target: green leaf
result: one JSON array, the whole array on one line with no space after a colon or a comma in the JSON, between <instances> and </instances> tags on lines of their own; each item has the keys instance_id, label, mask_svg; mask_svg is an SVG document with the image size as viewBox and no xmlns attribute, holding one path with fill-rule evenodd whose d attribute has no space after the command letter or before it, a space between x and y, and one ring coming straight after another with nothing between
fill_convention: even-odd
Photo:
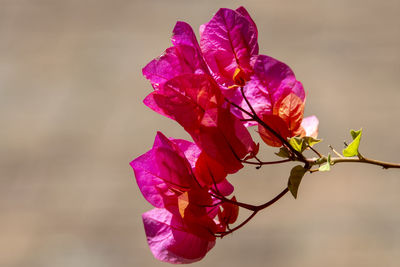
<instances>
[{"instance_id":1,"label":"green leaf","mask_svg":"<svg viewBox=\"0 0 400 267\"><path fill-rule=\"evenodd\" d=\"M288 148L282 147L281 147L278 153L274 153L278 156L284 158L289 158L290 156L290 154L288 150L286 149Z\"/></svg>"},{"instance_id":2,"label":"green leaf","mask_svg":"<svg viewBox=\"0 0 400 267\"><path fill-rule=\"evenodd\" d=\"M288 188L295 199L296 197L297 199L297 194L299 186L303 177L307 170L302 166L300 165L296 165L298 166L293 167L290 173L290 176L288 182Z\"/></svg>"},{"instance_id":3,"label":"green leaf","mask_svg":"<svg viewBox=\"0 0 400 267\"><path fill-rule=\"evenodd\" d=\"M303 152L303 139L298 137L292 137L289 141L290 145L297 151L299 152Z\"/></svg>"},{"instance_id":4,"label":"green leaf","mask_svg":"<svg viewBox=\"0 0 400 267\"><path fill-rule=\"evenodd\" d=\"M357 131L351 130L350 133L353 139L353 141L344 149L343 150L343 155L346 157L351 157L359 155L359 154L358 150L361 138L362 133L362 129L361 129Z\"/></svg>"},{"instance_id":5,"label":"green leaf","mask_svg":"<svg viewBox=\"0 0 400 267\"><path fill-rule=\"evenodd\" d=\"M322 172L325 171L330 171L331 161L331 156L329 153L328 156L326 163L320 166L318 170Z\"/></svg>"},{"instance_id":6,"label":"green leaf","mask_svg":"<svg viewBox=\"0 0 400 267\"><path fill-rule=\"evenodd\" d=\"M311 147L316 144L322 141L321 139L316 139L312 137L306 136L304 138L303 136L304 143L310 146Z\"/></svg>"},{"instance_id":7,"label":"green leaf","mask_svg":"<svg viewBox=\"0 0 400 267\"><path fill-rule=\"evenodd\" d=\"M306 136L301 138L299 137L292 137L289 141L290 145L296 150L301 153L308 148L308 146L312 147L314 145L320 142L321 142L321 140Z\"/></svg>"}]
</instances>

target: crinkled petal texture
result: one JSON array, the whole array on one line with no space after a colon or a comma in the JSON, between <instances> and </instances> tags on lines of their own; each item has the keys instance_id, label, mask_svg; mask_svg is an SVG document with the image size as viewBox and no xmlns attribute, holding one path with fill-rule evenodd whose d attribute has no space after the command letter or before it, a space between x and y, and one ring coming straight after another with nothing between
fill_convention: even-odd
<instances>
[{"instance_id":1,"label":"crinkled petal texture","mask_svg":"<svg viewBox=\"0 0 400 267\"><path fill-rule=\"evenodd\" d=\"M200 53L199 50L192 46L187 45L182 43L183 44L174 46L169 48L159 57L153 60L144 67L142 71L144 76L149 80L155 89L161 88L167 81L177 76L184 74L204 73L208 73L208 70Z\"/></svg>"},{"instance_id":2,"label":"crinkled petal texture","mask_svg":"<svg viewBox=\"0 0 400 267\"><path fill-rule=\"evenodd\" d=\"M162 133L158 132L152 149L134 160L130 163L135 173L136 180L140 190L147 201L155 207L160 208L165 208L176 214L178 213L178 205L177 192L184 192L195 186L196 182L191 174L191 167L184 155L175 144L163 135Z\"/></svg>"},{"instance_id":3,"label":"crinkled petal texture","mask_svg":"<svg viewBox=\"0 0 400 267\"><path fill-rule=\"evenodd\" d=\"M162 90L157 90L150 94L143 102L157 112L175 120L190 134L197 145L212 159L223 166L226 173L232 173L236 172L243 166L239 160L243 158L254 149L255 145L248 131L240 120L230 112L230 107L226 104L218 86L209 75L190 75L189 74L179 76L167 82L164 86Z\"/></svg>"},{"instance_id":4,"label":"crinkled petal texture","mask_svg":"<svg viewBox=\"0 0 400 267\"><path fill-rule=\"evenodd\" d=\"M252 105L257 114L261 117L266 114L271 114L275 105L288 95L292 93L298 97L304 102L305 98L305 93L303 87L299 81L297 81L293 72L287 65L271 57L263 55L258 55L254 64L254 74L244 88L244 92L249 101ZM248 109L247 105L238 93L235 102L237 103L241 101L241 107Z\"/></svg>"},{"instance_id":5,"label":"crinkled petal texture","mask_svg":"<svg viewBox=\"0 0 400 267\"><path fill-rule=\"evenodd\" d=\"M255 30L256 32L256 39L258 39L258 32L257 27L255 23L246 9L242 6L241 6L235 10L237 12L242 15L246 18L247 18L247 19Z\"/></svg>"},{"instance_id":6,"label":"crinkled petal texture","mask_svg":"<svg viewBox=\"0 0 400 267\"><path fill-rule=\"evenodd\" d=\"M177 264L191 263L201 260L211 248L213 248L215 244L215 239L205 238L200 237L192 233L189 226L178 216L176 216L164 209L153 209L143 214L142 216L148 243L153 255L158 259L162 261Z\"/></svg>"},{"instance_id":7,"label":"crinkled petal texture","mask_svg":"<svg viewBox=\"0 0 400 267\"><path fill-rule=\"evenodd\" d=\"M226 88L235 84L234 79L235 71L239 70L243 72L244 77L249 77L252 72L252 68L250 62L251 57L258 54L257 28L244 8L237 11L221 8L210 21L201 28L200 46L206 62L211 70L217 82Z\"/></svg>"},{"instance_id":8,"label":"crinkled petal texture","mask_svg":"<svg viewBox=\"0 0 400 267\"><path fill-rule=\"evenodd\" d=\"M161 56L153 60L144 67L142 71L144 76L149 80L155 89L162 87L164 83L173 78L183 74L209 73L208 67L205 62L195 35L190 25L184 22L178 21L173 30L173 34L171 40L174 46L167 49L165 51Z\"/></svg>"},{"instance_id":9,"label":"crinkled petal texture","mask_svg":"<svg viewBox=\"0 0 400 267\"><path fill-rule=\"evenodd\" d=\"M272 106L273 105L280 100L288 95L288 94L293 93L299 97L303 102L305 98L305 93L301 83L297 81L293 72L290 67L283 63L271 57L264 55L259 55L256 59L254 65L254 72L261 85L259 88L267 94L269 95Z\"/></svg>"},{"instance_id":10,"label":"crinkled petal texture","mask_svg":"<svg viewBox=\"0 0 400 267\"><path fill-rule=\"evenodd\" d=\"M186 45L195 48L198 53L201 54L200 47L197 41L197 39L194 32L193 31L192 27L188 24L186 22L178 21L175 26L173 30L173 34L171 40L173 44L173 45L177 46L178 45Z\"/></svg>"},{"instance_id":11,"label":"crinkled petal texture","mask_svg":"<svg viewBox=\"0 0 400 267\"><path fill-rule=\"evenodd\" d=\"M267 125L284 139L286 139L295 136L304 136L306 131L300 126L303 118L304 108L304 104L302 100L296 95L293 93L291 93L274 105L273 114L265 114L262 118L266 125ZM271 146L278 147L282 146L282 142L276 136L273 132L266 129L263 125L259 124L259 132L261 137L265 143Z\"/></svg>"},{"instance_id":12,"label":"crinkled petal texture","mask_svg":"<svg viewBox=\"0 0 400 267\"><path fill-rule=\"evenodd\" d=\"M214 182L217 183L217 187L224 196L230 195L233 191L233 186L225 179L227 174L224 168L220 163L215 160L211 158L205 153L195 144L191 142L185 140L179 139L174 139L173 141L180 149L185 155L191 166L196 178L201 186L214 187Z\"/></svg>"}]
</instances>

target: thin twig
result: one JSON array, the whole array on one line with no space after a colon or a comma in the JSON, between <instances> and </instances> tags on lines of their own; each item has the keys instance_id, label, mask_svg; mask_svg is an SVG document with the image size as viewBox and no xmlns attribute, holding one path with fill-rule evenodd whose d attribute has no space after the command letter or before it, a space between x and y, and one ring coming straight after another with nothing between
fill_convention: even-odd
<instances>
[{"instance_id":1,"label":"thin twig","mask_svg":"<svg viewBox=\"0 0 400 267\"><path fill-rule=\"evenodd\" d=\"M266 208L270 206L280 199L281 198L287 193L288 193L289 189L286 187L283 191L274 198L271 200L261 205L257 206L258 210L261 210Z\"/></svg>"},{"instance_id":2,"label":"thin twig","mask_svg":"<svg viewBox=\"0 0 400 267\"><path fill-rule=\"evenodd\" d=\"M370 159L363 157L361 158L332 158L331 160L332 164L342 163L346 162L351 163L362 163L375 165L380 166L385 169L394 168L400 168L400 164L399 163L395 163L387 162L376 160Z\"/></svg>"},{"instance_id":3,"label":"thin twig","mask_svg":"<svg viewBox=\"0 0 400 267\"><path fill-rule=\"evenodd\" d=\"M324 157L316 150L312 147L313 146L308 145L308 149L309 147L313 152L319 156L319 158L320 158Z\"/></svg>"},{"instance_id":4,"label":"thin twig","mask_svg":"<svg viewBox=\"0 0 400 267\"><path fill-rule=\"evenodd\" d=\"M334 149L332 145L329 145L329 147L333 152L334 153L340 158L343 158L343 156Z\"/></svg>"},{"instance_id":5,"label":"thin twig","mask_svg":"<svg viewBox=\"0 0 400 267\"><path fill-rule=\"evenodd\" d=\"M252 114L252 113L244 109L238 105L226 98L224 99L233 106L237 108L241 111L243 112L270 132L281 141L281 143L291 151L298 159L298 161L300 161L306 164L305 168L309 168L308 164L309 164L303 154L294 149L286 139L285 139L278 133L263 121L256 113ZM246 97L244 96L246 102L248 101Z\"/></svg>"},{"instance_id":6,"label":"thin twig","mask_svg":"<svg viewBox=\"0 0 400 267\"><path fill-rule=\"evenodd\" d=\"M286 188L284 190L271 200L261 205L255 207L252 214L245 220L237 226L228 231L222 232L218 232L217 231L216 236L220 237L224 237L224 236L233 232L239 229L249 222L258 212L272 205L273 204L285 195L289 190L290 189Z\"/></svg>"},{"instance_id":7,"label":"thin twig","mask_svg":"<svg viewBox=\"0 0 400 267\"><path fill-rule=\"evenodd\" d=\"M213 234L217 237L224 237L224 236L234 232L235 231L239 229L249 222L258 212L259 211L253 211L253 213L245 220L242 223L235 227L227 231L223 232L218 232L215 234Z\"/></svg>"},{"instance_id":8,"label":"thin twig","mask_svg":"<svg viewBox=\"0 0 400 267\"><path fill-rule=\"evenodd\" d=\"M290 159L285 159L283 160L273 161L269 162L265 162L261 161L255 162L244 160L242 160L242 163L254 165L270 165L284 163L293 161Z\"/></svg>"}]
</instances>

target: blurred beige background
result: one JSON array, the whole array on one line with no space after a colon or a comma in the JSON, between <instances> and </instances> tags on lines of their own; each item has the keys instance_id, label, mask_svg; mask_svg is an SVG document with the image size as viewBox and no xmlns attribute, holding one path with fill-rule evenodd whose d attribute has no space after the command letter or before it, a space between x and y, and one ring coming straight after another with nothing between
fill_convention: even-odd
<instances>
[{"instance_id":1,"label":"blurred beige background","mask_svg":"<svg viewBox=\"0 0 400 267\"><path fill-rule=\"evenodd\" d=\"M151 208L138 191L129 162L150 148L157 129L172 137L187 137L183 130L173 122L151 111L142 104L142 99L153 89L141 75L141 67L168 48L171 30L177 20L187 21L197 30L199 25L209 20L220 7L234 8L244 4L258 25L260 52L278 58L291 66L308 91L306 115L316 114L320 119L320 135L325 141L318 148L326 154L330 143L340 150L351 128L364 128L361 151L369 157L400 162L399 146L400 52L400 0L373 1L367 0L240 1L138 0L134 1L78 0L63 1L45 0L0 0L0 266L15 267L166 266L153 259L146 243L140 214ZM221 240L205 259L193 266L397 266L400 258L400 171L360 165L338 165L329 173L319 173L306 176L296 201L288 195L277 204L261 213L243 229ZM290 165L256 169L248 167L232 178L239 200L259 204L273 197L286 183ZM274 159L269 148L262 151L264 160Z\"/></svg>"}]
</instances>

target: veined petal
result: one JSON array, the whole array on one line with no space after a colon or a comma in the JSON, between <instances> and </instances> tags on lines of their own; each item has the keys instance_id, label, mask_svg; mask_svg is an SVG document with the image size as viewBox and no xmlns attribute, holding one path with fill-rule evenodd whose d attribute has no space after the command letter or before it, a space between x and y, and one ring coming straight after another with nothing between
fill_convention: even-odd
<instances>
[{"instance_id":1,"label":"veined petal","mask_svg":"<svg viewBox=\"0 0 400 267\"><path fill-rule=\"evenodd\" d=\"M173 214L164 209L153 209L143 214L142 216L148 243L154 257L162 261L176 264L189 263L195 262L201 260L209 250L213 248L215 244L215 238L210 240L209 235L203 238L191 233L188 227L180 217Z\"/></svg>"},{"instance_id":2,"label":"veined petal","mask_svg":"<svg viewBox=\"0 0 400 267\"><path fill-rule=\"evenodd\" d=\"M261 55L255 57L254 69L254 73L244 87L244 94L258 116L261 118L265 115L271 115L273 112L273 108L286 97L291 94L295 95L304 102L305 96L304 90L302 84L298 81L296 79L291 69L285 64L267 56ZM250 110L240 91L240 88L234 90L225 90L226 97L236 104L247 110ZM237 110L235 113L238 117L248 118L244 113L238 114ZM252 126L256 123L248 122L247 121L246 126Z\"/></svg>"},{"instance_id":3,"label":"veined petal","mask_svg":"<svg viewBox=\"0 0 400 267\"><path fill-rule=\"evenodd\" d=\"M272 114L273 104L271 93L265 90L264 84L261 80L254 76L249 81L244 88L244 93L247 99L256 113L261 119L264 114ZM241 102L241 107L249 111L249 107L245 100L244 101L243 96Z\"/></svg>"},{"instance_id":4,"label":"veined petal","mask_svg":"<svg viewBox=\"0 0 400 267\"><path fill-rule=\"evenodd\" d=\"M237 12L245 17L252 25L256 31L256 33L258 36L258 32L257 27L255 23L246 9L242 6L241 6L235 10Z\"/></svg>"},{"instance_id":5,"label":"veined petal","mask_svg":"<svg viewBox=\"0 0 400 267\"><path fill-rule=\"evenodd\" d=\"M196 182L193 177L190 169L190 165L180 150L168 139L162 133L158 132L152 149L134 160L130 163L135 173L136 180L140 190L147 201L154 206L160 208L166 208L175 213L177 212L177 197L178 193L186 191L193 187Z\"/></svg>"},{"instance_id":6,"label":"veined petal","mask_svg":"<svg viewBox=\"0 0 400 267\"><path fill-rule=\"evenodd\" d=\"M154 91L147 95L143 101L143 103L154 111L162 115L171 119L175 119L170 115L166 113L162 107L162 105L159 105L160 100L161 102L159 95L156 91Z\"/></svg>"},{"instance_id":7,"label":"veined petal","mask_svg":"<svg viewBox=\"0 0 400 267\"><path fill-rule=\"evenodd\" d=\"M293 93L291 93L285 97L274 106L273 114L277 115L284 120L292 137L295 132L300 128L303 117L304 109L304 104L302 100L297 96Z\"/></svg>"},{"instance_id":8,"label":"veined petal","mask_svg":"<svg viewBox=\"0 0 400 267\"><path fill-rule=\"evenodd\" d=\"M199 73L208 73L208 70L199 51L195 48L191 46L182 44L168 48L161 56L153 60L144 67L142 71L144 76L149 80L155 89L158 89L162 87L164 83L171 79L180 75L190 73L190 74Z\"/></svg>"},{"instance_id":9,"label":"veined petal","mask_svg":"<svg viewBox=\"0 0 400 267\"><path fill-rule=\"evenodd\" d=\"M196 163L202 151L201 150L195 143L182 139L169 139L175 144L176 144L183 153L190 164L192 169L194 169L196 165Z\"/></svg>"},{"instance_id":10,"label":"veined petal","mask_svg":"<svg viewBox=\"0 0 400 267\"><path fill-rule=\"evenodd\" d=\"M241 6L235 10L238 13L243 16L252 24L255 29L257 34L258 34L258 32L257 27L247 10L242 6ZM208 23L205 23L201 25L199 29L200 36L201 36L203 32L205 27L206 27Z\"/></svg>"},{"instance_id":11,"label":"veined petal","mask_svg":"<svg viewBox=\"0 0 400 267\"><path fill-rule=\"evenodd\" d=\"M297 81L293 72L290 67L283 63L271 57L263 55L259 55L256 59L254 65L254 76L253 80L258 80L259 85L258 88L265 91L270 97L270 102L273 106L277 102L291 93L296 94L303 102L305 98L304 90L300 82Z\"/></svg>"},{"instance_id":12,"label":"veined petal","mask_svg":"<svg viewBox=\"0 0 400 267\"><path fill-rule=\"evenodd\" d=\"M263 115L263 121L284 139L286 139L298 135L304 135L305 131L301 126L302 118L303 120L304 105L303 101L297 96L293 93L291 93L285 97L275 104L272 114L267 114ZM273 133L266 129L260 124L258 128L260 135L264 142L271 146L278 147L282 146L282 143Z\"/></svg>"},{"instance_id":13,"label":"veined petal","mask_svg":"<svg viewBox=\"0 0 400 267\"><path fill-rule=\"evenodd\" d=\"M249 21L247 17L236 11L228 9L220 9L215 15L201 30L200 46L206 62L210 68L218 83L226 87L234 85L233 79L236 70L239 69L249 76L252 72L252 68L250 64L250 60L251 56L258 54L257 31L253 23Z\"/></svg>"},{"instance_id":14,"label":"veined petal","mask_svg":"<svg viewBox=\"0 0 400 267\"><path fill-rule=\"evenodd\" d=\"M283 139L287 139L291 135L290 133L287 125L283 119L276 115L268 114L267 114L263 116L263 120L266 124L283 138ZM282 142L271 132L263 127L261 124L258 124L258 129L260 136L265 143L270 146L277 147L278 147L282 146Z\"/></svg>"},{"instance_id":15,"label":"veined petal","mask_svg":"<svg viewBox=\"0 0 400 267\"><path fill-rule=\"evenodd\" d=\"M233 173L239 170L243 166L239 159L243 158L253 149L255 145L249 133L240 120L231 113L229 106L225 105L224 99L217 85L208 75L182 75L173 79L166 83L162 90L155 91L152 97L157 108L151 107L156 111L162 110L162 113L175 120L184 127L186 131L190 134L197 145L212 158L224 166L226 173Z\"/></svg>"},{"instance_id":16,"label":"veined petal","mask_svg":"<svg viewBox=\"0 0 400 267\"><path fill-rule=\"evenodd\" d=\"M217 161L213 159L205 153L195 144L191 142L185 140L179 139L175 139L171 141L173 141L184 153L191 166L195 176L201 186L213 187L215 183L218 183L218 188L222 194L227 195L231 194L233 191L233 186L226 181L227 174L224 167Z\"/></svg>"},{"instance_id":17,"label":"veined petal","mask_svg":"<svg viewBox=\"0 0 400 267\"><path fill-rule=\"evenodd\" d=\"M186 22L178 21L175 26L173 30L173 34L171 40L173 44L173 45L177 46L178 45L185 45L190 46L194 48L200 53L200 47L197 41L197 39L194 32L193 31L192 27L188 24Z\"/></svg>"}]
</instances>

